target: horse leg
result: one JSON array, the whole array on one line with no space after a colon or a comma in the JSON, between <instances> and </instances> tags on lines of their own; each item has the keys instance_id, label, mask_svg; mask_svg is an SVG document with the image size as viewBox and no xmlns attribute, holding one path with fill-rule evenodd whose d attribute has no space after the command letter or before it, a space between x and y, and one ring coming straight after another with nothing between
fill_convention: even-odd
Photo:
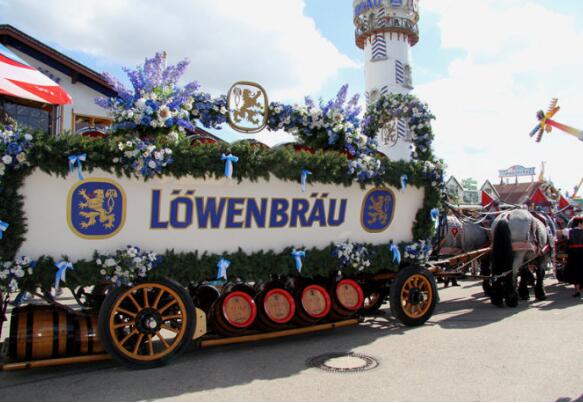
<instances>
[{"instance_id":1,"label":"horse leg","mask_svg":"<svg viewBox=\"0 0 583 403\"><path fill-rule=\"evenodd\" d=\"M480 275L483 276L490 276L491 271L490 268L490 260L488 255L485 255L480 261ZM486 279L482 281L482 286L484 293L486 297L490 297L492 294L492 286L490 280L491 279Z\"/></svg>"},{"instance_id":2,"label":"horse leg","mask_svg":"<svg viewBox=\"0 0 583 403\"><path fill-rule=\"evenodd\" d=\"M537 300L541 301L546 299L546 294L544 290L544 281L545 271L547 263L547 258L543 257L538 263L537 261L536 272L535 295Z\"/></svg>"},{"instance_id":3,"label":"horse leg","mask_svg":"<svg viewBox=\"0 0 583 403\"><path fill-rule=\"evenodd\" d=\"M528 282L527 278L530 273L528 269L522 269L519 283L518 292L520 299L526 301L530 299L530 295L528 287Z\"/></svg>"},{"instance_id":4,"label":"horse leg","mask_svg":"<svg viewBox=\"0 0 583 403\"><path fill-rule=\"evenodd\" d=\"M525 256L525 252L519 251L520 252L515 252L513 261L512 270L512 274L511 281L506 281L505 300L507 307L516 307L518 304L519 296L516 290L517 280L517 276L519 268L523 262Z\"/></svg>"}]
</instances>

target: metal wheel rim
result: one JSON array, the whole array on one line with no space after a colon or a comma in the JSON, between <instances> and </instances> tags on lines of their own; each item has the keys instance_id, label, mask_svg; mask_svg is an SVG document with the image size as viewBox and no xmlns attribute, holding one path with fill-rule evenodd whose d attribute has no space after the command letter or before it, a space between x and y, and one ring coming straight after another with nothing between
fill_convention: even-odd
<instances>
[{"instance_id":1,"label":"metal wheel rim","mask_svg":"<svg viewBox=\"0 0 583 403\"><path fill-rule=\"evenodd\" d=\"M116 346L125 356L141 361L152 361L160 359L168 355L180 345L185 335L188 323L186 305L178 293L170 288L160 284L146 283L132 287L118 298L110 314L109 321L109 331L113 342ZM136 320L145 309L149 309L159 314L162 321L160 330L152 335L139 330ZM176 334L176 336L170 341L160 333L162 329ZM125 304L133 306L132 311L121 307ZM165 295L164 305L160 304L161 300Z\"/></svg>"},{"instance_id":2,"label":"metal wheel rim","mask_svg":"<svg viewBox=\"0 0 583 403\"><path fill-rule=\"evenodd\" d=\"M415 274L408 278L401 289L401 302L404 313L410 318L417 319L423 316L429 311L433 298L433 292L430 280L420 274ZM410 294L412 290L417 290L423 294L423 301L415 304L410 302Z\"/></svg>"}]
</instances>

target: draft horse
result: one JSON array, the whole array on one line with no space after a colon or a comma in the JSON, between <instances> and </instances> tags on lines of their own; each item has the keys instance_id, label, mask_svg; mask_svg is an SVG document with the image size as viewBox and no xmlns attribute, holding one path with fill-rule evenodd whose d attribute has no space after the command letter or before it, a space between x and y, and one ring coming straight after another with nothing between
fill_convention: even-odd
<instances>
[{"instance_id":1,"label":"draft horse","mask_svg":"<svg viewBox=\"0 0 583 403\"><path fill-rule=\"evenodd\" d=\"M517 307L519 299L526 300L530 298L527 282L531 275L528 267L531 262L536 268L535 273L536 279L534 288L536 300L546 300L543 281L546 267L554 252L554 238L550 229L541 220L525 209L516 209L501 214L494 221L492 226L493 234L491 261L490 297L493 304L501 307L505 304L510 307ZM517 292L517 278L520 273L521 279Z\"/></svg>"}]
</instances>

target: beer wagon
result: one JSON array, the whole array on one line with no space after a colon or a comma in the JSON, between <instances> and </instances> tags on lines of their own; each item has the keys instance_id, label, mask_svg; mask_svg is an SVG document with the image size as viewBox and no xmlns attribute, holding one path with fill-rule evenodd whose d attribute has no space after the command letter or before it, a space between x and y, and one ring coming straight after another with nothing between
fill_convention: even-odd
<instances>
[{"instance_id":1,"label":"beer wagon","mask_svg":"<svg viewBox=\"0 0 583 403\"><path fill-rule=\"evenodd\" d=\"M432 314L438 297L433 274L410 259L401 261L400 251L415 239L428 239L435 230L431 212L439 203L444 174L431 153L430 113L413 96L385 96L367 111L368 125L361 130L376 132L386 119L400 118L409 123L416 153L411 161L391 161L374 153L373 135L362 134L356 116L356 102L345 105L345 87L334 102L300 108L269 102L262 87L245 82L234 85L227 96L216 99L198 92L186 97L177 114L171 105L167 113L173 123L163 127L144 127L148 113L159 120L166 116L164 97L172 97L165 91L144 101L143 92L135 91L131 115L119 106L120 98L107 100L119 129L104 138L75 136L48 137L27 135L26 130L4 125L2 131L26 156L8 166L2 180L0 218L6 224L0 246L4 309L11 293L29 291L45 300L46 304L21 304L12 309L4 370L100 360L112 357L129 367L146 368L169 363L192 343L204 347L279 337L357 324L362 310L375 306L379 287L390 288L391 310L406 325L422 325ZM250 132L264 125L273 130L283 129L298 134L299 143L270 148L252 140L228 144L184 135L183 126L195 120L214 128L227 121L238 130ZM55 297L59 288L69 288L80 308L74 310ZM336 144L330 141L329 120L342 124ZM322 127L298 127L317 118L324 122ZM139 122L124 129L121 122ZM145 118L134 119L138 110Z\"/></svg>"}]
</instances>

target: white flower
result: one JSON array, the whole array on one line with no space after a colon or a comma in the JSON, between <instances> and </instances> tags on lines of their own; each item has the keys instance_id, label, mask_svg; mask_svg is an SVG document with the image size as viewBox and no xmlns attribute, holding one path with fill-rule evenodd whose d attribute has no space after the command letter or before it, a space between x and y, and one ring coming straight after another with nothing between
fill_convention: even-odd
<instances>
[{"instance_id":1,"label":"white flower","mask_svg":"<svg viewBox=\"0 0 583 403\"><path fill-rule=\"evenodd\" d=\"M152 160L148 162L148 166L152 169L155 169L156 167L156 162Z\"/></svg>"},{"instance_id":2,"label":"white flower","mask_svg":"<svg viewBox=\"0 0 583 403\"><path fill-rule=\"evenodd\" d=\"M104 263L102 261L99 257L96 261L96 264L100 266Z\"/></svg>"},{"instance_id":3,"label":"white flower","mask_svg":"<svg viewBox=\"0 0 583 403\"><path fill-rule=\"evenodd\" d=\"M161 152L157 151L155 152L154 153L154 158L157 160L161 160L163 157Z\"/></svg>"},{"instance_id":4,"label":"white flower","mask_svg":"<svg viewBox=\"0 0 583 403\"><path fill-rule=\"evenodd\" d=\"M9 289L10 287L11 292L17 292L18 288L18 281L17 283L16 279L12 279L9 284Z\"/></svg>"},{"instance_id":5,"label":"white flower","mask_svg":"<svg viewBox=\"0 0 583 403\"><path fill-rule=\"evenodd\" d=\"M24 162L26 159L26 154L23 152L19 153L16 157L16 160L20 163Z\"/></svg>"},{"instance_id":6,"label":"white flower","mask_svg":"<svg viewBox=\"0 0 583 403\"><path fill-rule=\"evenodd\" d=\"M101 275L106 275L106 273L107 273L105 269L101 269L100 272Z\"/></svg>"},{"instance_id":7,"label":"white flower","mask_svg":"<svg viewBox=\"0 0 583 403\"><path fill-rule=\"evenodd\" d=\"M134 104L137 109L141 110L145 109L146 105L146 100L142 97L143 98L139 98Z\"/></svg>"},{"instance_id":8,"label":"white flower","mask_svg":"<svg viewBox=\"0 0 583 403\"><path fill-rule=\"evenodd\" d=\"M24 135L24 139L27 141L31 141L33 140L33 136L31 134L27 133L25 134Z\"/></svg>"},{"instance_id":9,"label":"white flower","mask_svg":"<svg viewBox=\"0 0 583 403\"><path fill-rule=\"evenodd\" d=\"M161 106L158 112L158 114L160 118L165 120L171 117L171 112L167 105L162 105L164 106Z\"/></svg>"},{"instance_id":10,"label":"white flower","mask_svg":"<svg viewBox=\"0 0 583 403\"><path fill-rule=\"evenodd\" d=\"M8 277L8 273L9 274L7 270L2 270L4 271L0 271L0 280L4 280Z\"/></svg>"},{"instance_id":11,"label":"white flower","mask_svg":"<svg viewBox=\"0 0 583 403\"><path fill-rule=\"evenodd\" d=\"M126 144L127 147L132 147L133 145L134 144L130 141L127 141Z\"/></svg>"},{"instance_id":12,"label":"white flower","mask_svg":"<svg viewBox=\"0 0 583 403\"><path fill-rule=\"evenodd\" d=\"M104 266L107 267L111 267L116 266L117 262L112 258L107 258L104 263Z\"/></svg>"},{"instance_id":13,"label":"white flower","mask_svg":"<svg viewBox=\"0 0 583 403\"><path fill-rule=\"evenodd\" d=\"M4 155L2 158L2 162L7 165L11 164L13 160L11 156L9 155Z\"/></svg>"}]
</instances>

